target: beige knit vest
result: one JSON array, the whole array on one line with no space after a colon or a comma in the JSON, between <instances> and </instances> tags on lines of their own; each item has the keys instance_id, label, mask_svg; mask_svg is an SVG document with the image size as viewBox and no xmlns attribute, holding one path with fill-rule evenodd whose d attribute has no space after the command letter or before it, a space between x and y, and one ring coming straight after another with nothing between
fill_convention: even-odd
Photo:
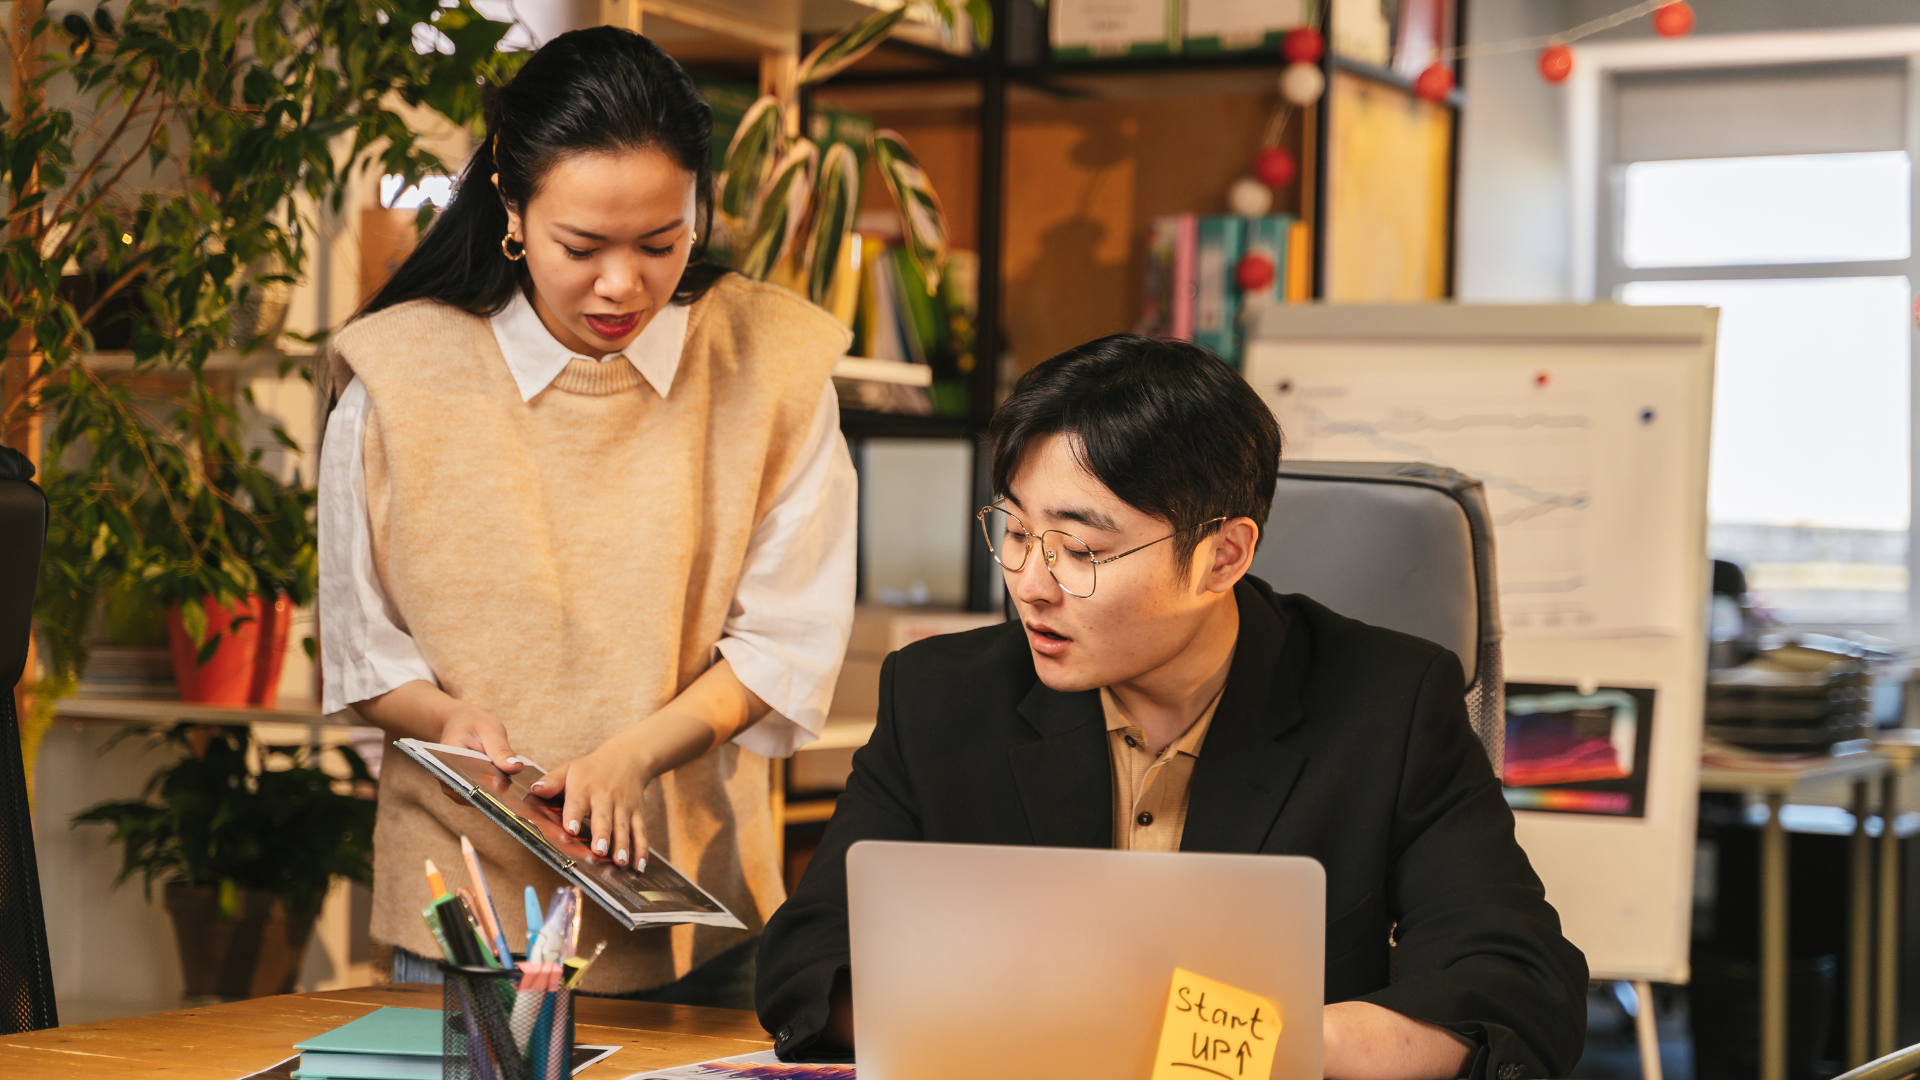
<instances>
[{"instance_id":1,"label":"beige knit vest","mask_svg":"<svg viewBox=\"0 0 1920 1080\"><path fill-rule=\"evenodd\" d=\"M588 752L668 702L711 664L751 537L794 468L831 367L847 346L849 331L830 316L783 289L728 275L693 305L680 367L664 401L629 363L573 360L546 390L523 403L486 320L431 301L410 302L358 320L336 335L333 354L365 384L374 407L363 446L374 560L387 594L448 694L484 707L504 722L517 752L549 768ZM468 834L478 850L510 941L524 942L523 888L533 884L544 900L561 879L476 811L448 800L420 766L389 747L380 784L372 929L374 939L433 958L439 952L420 914L430 898L421 865L430 857L455 881L465 881L458 838ZM650 844L757 931L784 897L769 808L768 761L729 744L649 785L642 810ZM585 979L589 991L624 992L664 985L747 936L742 931L685 926L627 931L589 902L581 935L584 950L605 938L609 948Z\"/></svg>"}]
</instances>

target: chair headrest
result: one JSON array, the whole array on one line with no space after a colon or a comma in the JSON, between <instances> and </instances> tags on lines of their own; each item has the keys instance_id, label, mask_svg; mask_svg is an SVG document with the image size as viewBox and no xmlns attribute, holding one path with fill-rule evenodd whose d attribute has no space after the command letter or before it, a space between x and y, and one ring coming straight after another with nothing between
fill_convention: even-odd
<instances>
[{"instance_id":1,"label":"chair headrest","mask_svg":"<svg viewBox=\"0 0 1920 1080\"><path fill-rule=\"evenodd\" d=\"M1302 593L1347 616L1430 640L1457 653L1470 686L1476 677L1481 647L1499 640L1500 630L1492 561L1491 529L1481 482L1450 469L1414 463L1299 462L1283 465L1264 539L1251 569L1280 591Z\"/></svg>"},{"instance_id":2,"label":"chair headrest","mask_svg":"<svg viewBox=\"0 0 1920 1080\"><path fill-rule=\"evenodd\" d=\"M10 447L0 446L0 478L11 478L30 481L35 475L35 468L31 460L24 454Z\"/></svg>"}]
</instances>

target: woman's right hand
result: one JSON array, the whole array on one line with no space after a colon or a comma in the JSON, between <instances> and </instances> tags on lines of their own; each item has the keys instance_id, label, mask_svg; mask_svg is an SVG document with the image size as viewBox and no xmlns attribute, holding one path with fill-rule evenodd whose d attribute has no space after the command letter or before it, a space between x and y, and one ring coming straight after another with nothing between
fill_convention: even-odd
<instances>
[{"instance_id":1,"label":"woman's right hand","mask_svg":"<svg viewBox=\"0 0 1920 1080\"><path fill-rule=\"evenodd\" d=\"M376 697L355 704L356 711L395 738L412 738L466 748L485 754L496 767L509 775L524 768L514 753L504 724L481 706L452 697L432 683L415 679Z\"/></svg>"},{"instance_id":2,"label":"woman's right hand","mask_svg":"<svg viewBox=\"0 0 1920 1080\"><path fill-rule=\"evenodd\" d=\"M447 712L436 741L445 745L462 747L486 754L495 766L505 773L518 772L523 766L514 753L504 724L484 709L476 705L448 698L454 705Z\"/></svg>"}]
</instances>

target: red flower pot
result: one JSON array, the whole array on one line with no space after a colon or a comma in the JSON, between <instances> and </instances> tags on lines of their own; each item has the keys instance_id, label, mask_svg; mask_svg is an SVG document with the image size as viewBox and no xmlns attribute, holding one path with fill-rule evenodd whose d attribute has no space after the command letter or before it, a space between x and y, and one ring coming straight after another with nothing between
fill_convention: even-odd
<instances>
[{"instance_id":1,"label":"red flower pot","mask_svg":"<svg viewBox=\"0 0 1920 1080\"><path fill-rule=\"evenodd\" d=\"M221 605L210 595L200 601L206 613L208 635L220 634L218 644L204 665L197 663L198 647L183 625L180 605L176 603L168 611L169 644L181 701L210 704L248 705L254 684L261 636L260 602L258 596L250 596L232 605Z\"/></svg>"},{"instance_id":2,"label":"red flower pot","mask_svg":"<svg viewBox=\"0 0 1920 1080\"><path fill-rule=\"evenodd\" d=\"M252 704L273 708L277 702L277 693L289 638L294 604L284 594L271 597L255 597L259 605L259 642L248 701Z\"/></svg>"}]
</instances>

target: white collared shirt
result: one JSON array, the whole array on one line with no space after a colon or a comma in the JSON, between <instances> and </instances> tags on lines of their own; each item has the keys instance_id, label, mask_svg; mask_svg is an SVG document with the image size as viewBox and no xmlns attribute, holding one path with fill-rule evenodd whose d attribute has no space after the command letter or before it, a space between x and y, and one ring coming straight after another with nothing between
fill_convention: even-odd
<instances>
[{"instance_id":1,"label":"white collared shirt","mask_svg":"<svg viewBox=\"0 0 1920 1080\"><path fill-rule=\"evenodd\" d=\"M749 541L741 576L715 653L728 659L740 682L772 707L773 712L733 740L744 748L769 757L783 757L817 738L824 723L851 629L855 583L855 531L846 525L857 516L857 478L838 426L838 401L830 383L824 387L794 473ZM439 683L381 584L374 562L362 444L373 403L357 376L343 392L328 421L319 470L319 609L322 642L323 711L332 714L414 680ZM576 355L552 337L527 299L519 292L490 326L524 402L543 392ZM691 310L673 303L658 313L626 349L597 359L629 362L664 400L669 394L681 357Z\"/></svg>"}]
</instances>

